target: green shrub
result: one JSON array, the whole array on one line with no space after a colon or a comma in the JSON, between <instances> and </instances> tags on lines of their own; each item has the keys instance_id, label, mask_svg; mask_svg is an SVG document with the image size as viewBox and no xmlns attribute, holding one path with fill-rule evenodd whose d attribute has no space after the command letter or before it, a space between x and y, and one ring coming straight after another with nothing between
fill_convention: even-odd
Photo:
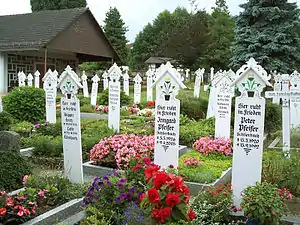
<instances>
[{"instance_id":1,"label":"green shrub","mask_svg":"<svg viewBox=\"0 0 300 225\"><path fill-rule=\"evenodd\" d=\"M57 122L53 124L52 123L40 122L39 125L40 125L39 128L35 128L35 129L38 135L39 134L46 136L46 135L55 137L57 136L61 136L62 134L62 127L61 120L57 120Z\"/></svg>"},{"instance_id":2,"label":"green shrub","mask_svg":"<svg viewBox=\"0 0 300 225\"><path fill-rule=\"evenodd\" d=\"M103 105L107 106L108 104L109 90L107 89L105 90L101 93L98 95L97 101L97 104L102 105ZM121 106L126 106L130 104L130 97L126 95L126 93L125 92L121 90L120 102Z\"/></svg>"},{"instance_id":3,"label":"green shrub","mask_svg":"<svg viewBox=\"0 0 300 225\"><path fill-rule=\"evenodd\" d=\"M27 121L33 123L41 120L45 118L45 93L43 89L31 87L17 87L12 90L7 96L3 97L3 106L4 110L11 114L15 118L21 121Z\"/></svg>"},{"instance_id":4,"label":"green shrub","mask_svg":"<svg viewBox=\"0 0 300 225\"><path fill-rule=\"evenodd\" d=\"M215 131L215 119L213 118L208 118L210 119L205 119L198 121L192 121L184 125L180 126L180 144L189 146L190 148L193 144L193 143L201 137L208 136L213 136Z\"/></svg>"},{"instance_id":5,"label":"green shrub","mask_svg":"<svg viewBox=\"0 0 300 225\"><path fill-rule=\"evenodd\" d=\"M299 148L300 146L300 128L295 128L297 129L293 129L291 132L291 136L290 139L291 143L291 147L295 148Z\"/></svg>"},{"instance_id":6,"label":"green shrub","mask_svg":"<svg viewBox=\"0 0 300 225\"><path fill-rule=\"evenodd\" d=\"M89 215L79 224L82 225L110 225L112 224L111 220L106 217L103 212L94 207L90 207L86 209L86 213Z\"/></svg>"},{"instance_id":7,"label":"green shrub","mask_svg":"<svg viewBox=\"0 0 300 225\"><path fill-rule=\"evenodd\" d=\"M27 174L31 174L31 169L29 164L19 153L12 151L2 152L0 154L0 160L1 164L0 171L1 176L0 177L0 190L3 190L10 191L18 189L22 187L22 180L23 176Z\"/></svg>"},{"instance_id":8,"label":"green shrub","mask_svg":"<svg viewBox=\"0 0 300 225\"><path fill-rule=\"evenodd\" d=\"M30 123L26 121L25 121L18 123L14 124L11 128L11 130L21 134L24 133L30 133L32 131L33 127L34 126Z\"/></svg>"},{"instance_id":9,"label":"green shrub","mask_svg":"<svg viewBox=\"0 0 300 225\"><path fill-rule=\"evenodd\" d=\"M95 107L89 104L86 104L82 106L81 105L80 110L81 112L90 113L94 113L95 112L94 109Z\"/></svg>"},{"instance_id":10,"label":"green shrub","mask_svg":"<svg viewBox=\"0 0 300 225\"><path fill-rule=\"evenodd\" d=\"M12 123L12 116L8 113L4 111L0 113L0 131L4 131L9 130L10 126Z\"/></svg>"},{"instance_id":11,"label":"green shrub","mask_svg":"<svg viewBox=\"0 0 300 225\"><path fill-rule=\"evenodd\" d=\"M280 105L274 104L273 105L271 101L267 101L266 107L265 118L265 130L263 130L267 133L270 133L275 132L282 129L282 106Z\"/></svg>"},{"instance_id":12,"label":"green shrub","mask_svg":"<svg viewBox=\"0 0 300 225\"><path fill-rule=\"evenodd\" d=\"M77 99L78 98L80 102L80 106L89 105L90 105L91 101L91 98L89 97L85 97L82 95L77 95Z\"/></svg>"},{"instance_id":13,"label":"green shrub","mask_svg":"<svg viewBox=\"0 0 300 225\"><path fill-rule=\"evenodd\" d=\"M279 188L287 188L296 196L300 197L300 152L296 151L292 151L290 159L284 158L283 156L283 152L271 151L266 151L263 156L263 161L262 180L266 180L268 182L273 184L277 184Z\"/></svg>"},{"instance_id":14,"label":"green shrub","mask_svg":"<svg viewBox=\"0 0 300 225\"><path fill-rule=\"evenodd\" d=\"M32 150L33 156L44 157L61 157L63 153L63 149L62 138L61 136L58 136L54 138L51 136L36 136L32 143L32 147L34 147L33 152Z\"/></svg>"},{"instance_id":15,"label":"green shrub","mask_svg":"<svg viewBox=\"0 0 300 225\"><path fill-rule=\"evenodd\" d=\"M191 91L184 90L180 91L176 98L180 100L180 110L181 114L186 115L191 119L196 119L196 120L205 118L207 111L208 105L208 103L207 99L204 99L200 97L200 99L194 98L193 96L193 92Z\"/></svg>"}]
</instances>

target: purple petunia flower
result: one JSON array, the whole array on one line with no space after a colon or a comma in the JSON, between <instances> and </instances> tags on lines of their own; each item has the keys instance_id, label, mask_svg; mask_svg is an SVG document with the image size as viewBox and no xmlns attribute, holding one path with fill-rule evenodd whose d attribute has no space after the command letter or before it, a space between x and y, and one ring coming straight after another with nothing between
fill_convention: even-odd
<instances>
[{"instance_id":1,"label":"purple petunia flower","mask_svg":"<svg viewBox=\"0 0 300 225\"><path fill-rule=\"evenodd\" d=\"M111 183L108 179L107 181L107 185L110 186L111 186Z\"/></svg>"},{"instance_id":2,"label":"purple petunia flower","mask_svg":"<svg viewBox=\"0 0 300 225\"><path fill-rule=\"evenodd\" d=\"M126 179L122 179L124 178L120 179L120 183L125 183L126 181Z\"/></svg>"},{"instance_id":3,"label":"purple petunia flower","mask_svg":"<svg viewBox=\"0 0 300 225\"><path fill-rule=\"evenodd\" d=\"M132 195L133 195L135 190L133 189L135 188L130 188L132 189L129 189L128 193Z\"/></svg>"},{"instance_id":4,"label":"purple petunia flower","mask_svg":"<svg viewBox=\"0 0 300 225\"><path fill-rule=\"evenodd\" d=\"M121 189L122 187L123 189L123 184L119 184L121 183L115 185Z\"/></svg>"},{"instance_id":5,"label":"purple petunia flower","mask_svg":"<svg viewBox=\"0 0 300 225\"><path fill-rule=\"evenodd\" d=\"M108 176L104 176L103 179L108 181L109 180Z\"/></svg>"},{"instance_id":6,"label":"purple petunia flower","mask_svg":"<svg viewBox=\"0 0 300 225\"><path fill-rule=\"evenodd\" d=\"M41 128L40 127L40 124L36 124L33 126L37 129Z\"/></svg>"},{"instance_id":7,"label":"purple petunia flower","mask_svg":"<svg viewBox=\"0 0 300 225\"><path fill-rule=\"evenodd\" d=\"M116 200L117 203L120 203L120 199L119 196Z\"/></svg>"},{"instance_id":8,"label":"purple petunia flower","mask_svg":"<svg viewBox=\"0 0 300 225\"><path fill-rule=\"evenodd\" d=\"M47 121L43 123L44 126L48 126L49 125L49 121L48 123Z\"/></svg>"},{"instance_id":9,"label":"purple petunia flower","mask_svg":"<svg viewBox=\"0 0 300 225\"><path fill-rule=\"evenodd\" d=\"M122 193L119 197L119 198L124 199L128 198L127 197L127 194L126 193Z\"/></svg>"},{"instance_id":10,"label":"purple petunia flower","mask_svg":"<svg viewBox=\"0 0 300 225\"><path fill-rule=\"evenodd\" d=\"M103 187L104 185L104 183L102 182L98 182L98 186Z\"/></svg>"}]
</instances>

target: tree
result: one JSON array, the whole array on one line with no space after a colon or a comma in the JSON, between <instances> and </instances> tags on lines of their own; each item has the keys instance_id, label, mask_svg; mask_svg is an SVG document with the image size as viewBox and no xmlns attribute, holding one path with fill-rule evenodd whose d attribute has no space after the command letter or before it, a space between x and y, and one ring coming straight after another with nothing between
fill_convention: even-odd
<instances>
[{"instance_id":1,"label":"tree","mask_svg":"<svg viewBox=\"0 0 300 225\"><path fill-rule=\"evenodd\" d=\"M69 9L73 8L77 8L86 7L87 3L86 0L30 0L32 11L52 10Z\"/></svg>"},{"instance_id":2,"label":"tree","mask_svg":"<svg viewBox=\"0 0 300 225\"><path fill-rule=\"evenodd\" d=\"M110 7L109 11L106 13L106 17L104 21L105 25L104 26L104 30L105 34L120 57L122 62L126 63L128 52L128 50L126 46L127 42L126 37L126 33L128 30L126 26L125 27L125 22L123 21L119 12L117 8L115 7Z\"/></svg>"},{"instance_id":3,"label":"tree","mask_svg":"<svg viewBox=\"0 0 300 225\"><path fill-rule=\"evenodd\" d=\"M250 0L246 3L239 6L245 10L237 17L236 38L233 50L232 65L237 69L252 57L266 69L270 71L274 69L283 73L287 72L289 73L298 68L300 59L299 46L299 10L297 7L296 3L290 3L286 0Z\"/></svg>"},{"instance_id":4,"label":"tree","mask_svg":"<svg viewBox=\"0 0 300 225\"><path fill-rule=\"evenodd\" d=\"M210 42L207 47L207 52L206 50L205 58L203 59L205 67L213 67L218 70L221 69L228 69L232 55L231 49L234 39L234 31L235 23L228 10L225 0L216 0L216 7L213 7L212 15L209 27Z\"/></svg>"}]
</instances>

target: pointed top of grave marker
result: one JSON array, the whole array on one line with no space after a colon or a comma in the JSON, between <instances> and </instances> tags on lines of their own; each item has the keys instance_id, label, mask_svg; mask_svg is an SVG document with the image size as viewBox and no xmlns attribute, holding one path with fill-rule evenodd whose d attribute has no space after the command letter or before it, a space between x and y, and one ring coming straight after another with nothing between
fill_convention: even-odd
<instances>
[{"instance_id":1,"label":"pointed top of grave marker","mask_svg":"<svg viewBox=\"0 0 300 225\"><path fill-rule=\"evenodd\" d=\"M76 77L74 77L74 72L70 66L68 65L65 70L61 75L59 78L59 82L57 86L59 88L63 91L65 92L68 90L62 90L66 87L62 87L64 86L66 82L65 81L68 80L67 82L71 82L73 86L77 86L77 90L79 88L83 88L83 87L80 83ZM76 87L71 87L74 88Z\"/></svg>"},{"instance_id":2,"label":"pointed top of grave marker","mask_svg":"<svg viewBox=\"0 0 300 225\"><path fill-rule=\"evenodd\" d=\"M103 75L102 73L102 78L105 79L109 78L108 77L108 75L107 71L104 71Z\"/></svg>"},{"instance_id":3,"label":"pointed top of grave marker","mask_svg":"<svg viewBox=\"0 0 300 225\"><path fill-rule=\"evenodd\" d=\"M48 70L42 79L42 81L46 81L44 80L48 79L48 77L52 76L50 77L54 78L54 75L51 69L48 69Z\"/></svg>"},{"instance_id":4,"label":"pointed top of grave marker","mask_svg":"<svg viewBox=\"0 0 300 225\"><path fill-rule=\"evenodd\" d=\"M29 81L34 79L33 78L33 77L31 73L29 73L27 77L27 78Z\"/></svg>"},{"instance_id":5,"label":"pointed top of grave marker","mask_svg":"<svg viewBox=\"0 0 300 225\"><path fill-rule=\"evenodd\" d=\"M36 72L34 74L35 77L39 77L41 75L39 71L37 69Z\"/></svg>"},{"instance_id":6,"label":"pointed top of grave marker","mask_svg":"<svg viewBox=\"0 0 300 225\"><path fill-rule=\"evenodd\" d=\"M138 74L134 77L134 81L137 83L141 83L142 81L142 79L139 73L136 73Z\"/></svg>"},{"instance_id":7,"label":"pointed top of grave marker","mask_svg":"<svg viewBox=\"0 0 300 225\"><path fill-rule=\"evenodd\" d=\"M26 74L22 71L21 70L18 74L18 77L21 78L26 79Z\"/></svg>"},{"instance_id":8,"label":"pointed top of grave marker","mask_svg":"<svg viewBox=\"0 0 300 225\"><path fill-rule=\"evenodd\" d=\"M118 81L122 75L122 71L121 70L115 62L112 67L108 70L108 75L111 80L116 80Z\"/></svg>"},{"instance_id":9,"label":"pointed top of grave marker","mask_svg":"<svg viewBox=\"0 0 300 225\"><path fill-rule=\"evenodd\" d=\"M152 85L151 88L155 87L162 79L169 75L176 83L179 87L179 88L183 89L187 87L183 84L178 75L178 72L173 67L170 62L167 62L165 66L163 67L162 68L158 75L157 79L156 80Z\"/></svg>"},{"instance_id":10,"label":"pointed top of grave marker","mask_svg":"<svg viewBox=\"0 0 300 225\"><path fill-rule=\"evenodd\" d=\"M87 80L87 76L84 70L83 72L81 78L84 82L85 81Z\"/></svg>"},{"instance_id":11,"label":"pointed top of grave marker","mask_svg":"<svg viewBox=\"0 0 300 225\"><path fill-rule=\"evenodd\" d=\"M99 76L96 74L95 74L92 79L92 80L94 83L98 83L100 80Z\"/></svg>"}]
</instances>

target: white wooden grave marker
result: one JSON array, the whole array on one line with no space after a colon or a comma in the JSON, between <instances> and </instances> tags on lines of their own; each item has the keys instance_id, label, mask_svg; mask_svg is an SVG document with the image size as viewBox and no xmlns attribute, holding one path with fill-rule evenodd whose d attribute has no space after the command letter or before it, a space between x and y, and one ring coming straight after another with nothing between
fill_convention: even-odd
<instances>
[{"instance_id":1,"label":"white wooden grave marker","mask_svg":"<svg viewBox=\"0 0 300 225\"><path fill-rule=\"evenodd\" d=\"M55 76L51 70L52 69L49 69L43 78L44 86L43 84L44 91L45 89L46 107L46 121L50 123L56 123L56 105L57 85L57 81Z\"/></svg>"},{"instance_id":2,"label":"white wooden grave marker","mask_svg":"<svg viewBox=\"0 0 300 225\"><path fill-rule=\"evenodd\" d=\"M224 138L228 139L230 138L230 134L231 112L232 98L234 95L234 87L230 86L235 79L235 74L231 71L230 71L221 76L215 84L216 94L216 107L215 105L216 110L215 133L215 138Z\"/></svg>"},{"instance_id":3,"label":"white wooden grave marker","mask_svg":"<svg viewBox=\"0 0 300 225\"><path fill-rule=\"evenodd\" d=\"M296 128L300 126L300 97L295 96L291 96L290 102L290 106L291 124L291 128ZM296 71L295 71L291 74L290 81L290 91L293 92L300 92L300 74Z\"/></svg>"},{"instance_id":4,"label":"white wooden grave marker","mask_svg":"<svg viewBox=\"0 0 300 225\"><path fill-rule=\"evenodd\" d=\"M2 97L0 95L0 113L3 112L3 106L2 101Z\"/></svg>"},{"instance_id":5,"label":"white wooden grave marker","mask_svg":"<svg viewBox=\"0 0 300 225\"><path fill-rule=\"evenodd\" d=\"M89 93L87 80L88 78L84 70L81 78L82 79L83 91L84 97L89 97Z\"/></svg>"},{"instance_id":6,"label":"white wooden grave marker","mask_svg":"<svg viewBox=\"0 0 300 225\"><path fill-rule=\"evenodd\" d=\"M108 89L109 83L108 77L108 73L105 71L102 76L103 80L103 90L104 90Z\"/></svg>"},{"instance_id":7,"label":"white wooden grave marker","mask_svg":"<svg viewBox=\"0 0 300 225\"><path fill-rule=\"evenodd\" d=\"M129 69L128 67L124 67L125 74L124 72L123 77L123 91L127 94L125 95L129 96L129 79L130 77L128 73Z\"/></svg>"},{"instance_id":8,"label":"white wooden grave marker","mask_svg":"<svg viewBox=\"0 0 300 225\"><path fill-rule=\"evenodd\" d=\"M147 80L147 101L152 101L153 99L153 88L152 90L153 79L154 71L150 69L146 72Z\"/></svg>"},{"instance_id":9,"label":"white wooden grave marker","mask_svg":"<svg viewBox=\"0 0 300 225\"><path fill-rule=\"evenodd\" d=\"M275 83L274 84L274 91L281 91L282 89L282 79L281 74L278 74L277 71L274 71L273 74ZM272 101L273 104L280 104L280 98L278 97L274 97Z\"/></svg>"},{"instance_id":10,"label":"white wooden grave marker","mask_svg":"<svg viewBox=\"0 0 300 225\"><path fill-rule=\"evenodd\" d=\"M261 182L263 144L265 111L265 99L261 97L261 93L266 85L271 86L268 80L271 78L263 68L252 58L236 72L236 80L232 83L232 87L236 84L242 95L236 98L235 109L234 139L233 154L232 180L233 196L234 205L238 208L240 207L242 191L249 186L254 186L257 182Z\"/></svg>"},{"instance_id":11,"label":"white wooden grave marker","mask_svg":"<svg viewBox=\"0 0 300 225\"><path fill-rule=\"evenodd\" d=\"M19 87L24 87L25 85L26 76L24 72L22 71L18 73L18 79Z\"/></svg>"},{"instance_id":12,"label":"white wooden grave marker","mask_svg":"<svg viewBox=\"0 0 300 225\"><path fill-rule=\"evenodd\" d=\"M200 68L195 72L196 76L195 81L194 92L194 96L195 98L199 98L200 96L200 89L202 81L203 75L205 71L204 67L203 69L200 69Z\"/></svg>"},{"instance_id":13,"label":"white wooden grave marker","mask_svg":"<svg viewBox=\"0 0 300 225\"><path fill-rule=\"evenodd\" d=\"M186 74L186 79L189 80L190 76L189 74L190 70L191 69L187 69L185 70Z\"/></svg>"},{"instance_id":14,"label":"white wooden grave marker","mask_svg":"<svg viewBox=\"0 0 300 225\"><path fill-rule=\"evenodd\" d=\"M33 85L33 79L34 79L31 73L29 73L27 77L28 85L30 87L34 86Z\"/></svg>"},{"instance_id":15,"label":"white wooden grave marker","mask_svg":"<svg viewBox=\"0 0 300 225\"><path fill-rule=\"evenodd\" d=\"M155 118L155 144L154 159L154 163L160 165L162 169L166 169L171 163L175 168L178 166L179 148L179 131L180 109L180 101L176 97L180 88L185 88L185 85L181 81L176 73L177 71L173 69L171 64L168 62L165 67L164 71L162 71L158 78L151 87L156 87L156 95Z\"/></svg>"},{"instance_id":16,"label":"white wooden grave marker","mask_svg":"<svg viewBox=\"0 0 300 225\"><path fill-rule=\"evenodd\" d=\"M214 68L212 66L210 76L210 81L211 83L214 78Z\"/></svg>"},{"instance_id":17,"label":"white wooden grave marker","mask_svg":"<svg viewBox=\"0 0 300 225\"><path fill-rule=\"evenodd\" d=\"M97 102L98 88L98 83L100 80L100 79L96 73L92 79L93 83L92 84L91 99L91 105L96 106Z\"/></svg>"},{"instance_id":18,"label":"white wooden grave marker","mask_svg":"<svg viewBox=\"0 0 300 225\"><path fill-rule=\"evenodd\" d=\"M142 79L139 74L137 74L134 79L135 84L134 85L134 102L135 104L139 104L141 101L141 85Z\"/></svg>"},{"instance_id":19,"label":"white wooden grave marker","mask_svg":"<svg viewBox=\"0 0 300 225\"><path fill-rule=\"evenodd\" d=\"M108 123L108 127L112 129L119 134L120 130L120 91L121 89L119 80L122 74L122 70L118 67L116 63L108 70L108 75L110 79L109 84L109 100Z\"/></svg>"},{"instance_id":20,"label":"white wooden grave marker","mask_svg":"<svg viewBox=\"0 0 300 225\"><path fill-rule=\"evenodd\" d=\"M80 105L79 101L77 97L78 89L83 88L74 75L74 72L69 65L61 75L59 81L58 86L61 90L63 96L61 99L61 107L62 129L63 142L64 162L64 172L67 178L73 183L83 183L82 151L81 137L80 116Z\"/></svg>"},{"instance_id":21,"label":"white wooden grave marker","mask_svg":"<svg viewBox=\"0 0 300 225\"><path fill-rule=\"evenodd\" d=\"M37 70L34 75L35 79L35 88L39 88L40 86L40 72Z\"/></svg>"}]
</instances>

